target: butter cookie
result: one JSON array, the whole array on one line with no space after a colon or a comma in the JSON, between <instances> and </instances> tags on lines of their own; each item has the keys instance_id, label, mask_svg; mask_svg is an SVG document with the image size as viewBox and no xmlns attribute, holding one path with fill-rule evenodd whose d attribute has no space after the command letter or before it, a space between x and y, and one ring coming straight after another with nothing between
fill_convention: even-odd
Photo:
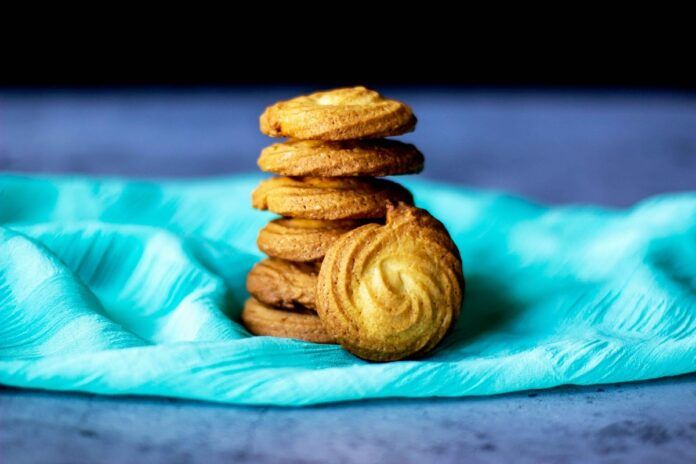
<instances>
[{"instance_id":1,"label":"butter cookie","mask_svg":"<svg viewBox=\"0 0 696 464\"><path fill-rule=\"evenodd\" d=\"M424 210L401 204L396 207L389 206L385 225L367 224L340 237L328 250L320 270L317 289L317 310L325 328L345 348L361 358L376 361L390 361L426 353L439 343L458 316L462 302L464 285L461 260L458 250L444 226Z\"/></svg>"},{"instance_id":2,"label":"butter cookie","mask_svg":"<svg viewBox=\"0 0 696 464\"><path fill-rule=\"evenodd\" d=\"M391 140L355 140L335 142L329 142L309 140L292 140L272 145L262 150L258 163L262 171L289 176L310 176L329 177L352 176L372 176L376 177L417 173L423 170L424 157L421 152L413 145Z\"/></svg>"},{"instance_id":3,"label":"butter cookie","mask_svg":"<svg viewBox=\"0 0 696 464\"><path fill-rule=\"evenodd\" d=\"M278 218L268 223L259 233L257 241L258 248L268 256L296 262L306 262L322 260L329 246L342 235L355 228L365 224L363 220L346 220L328 221L305 219Z\"/></svg>"},{"instance_id":4,"label":"butter cookie","mask_svg":"<svg viewBox=\"0 0 696 464\"><path fill-rule=\"evenodd\" d=\"M336 178L304 177L299 178L275 177L262 182L252 194L252 206L258 209L271 211L279 215L297 218L329 220L368 218L380 218L385 216L387 203L395 202L413 203L413 198L409 191L398 184L384 179L362 178Z\"/></svg>"},{"instance_id":5,"label":"butter cookie","mask_svg":"<svg viewBox=\"0 0 696 464\"><path fill-rule=\"evenodd\" d=\"M325 330L317 314L306 314L272 308L250 297L246 302L241 315L242 322L252 334L297 339L317 343L335 343L334 339Z\"/></svg>"},{"instance_id":6,"label":"butter cookie","mask_svg":"<svg viewBox=\"0 0 696 464\"><path fill-rule=\"evenodd\" d=\"M399 135L413 130L417 122L410 107L400 102L384 98L377 92L360 87L344 88L310 94L277 103L267 108L260 118L260 131L272 137L288 137L307 140L344 140L378 138Z\"/></svg>"},{"instance_id":7,"label":"butter cookie","mask_svg":"<svg viewBox=\"0 0 696 464\"><path fill-rule=\"evenodd\" d=\"M248 292L260 302L274 307L286 309L316 309L315 301L316 285L319 266L313 263L295 263L273 258L269 258L257 263L248 274L246 283Z\"/></svg>"}]
</instances>

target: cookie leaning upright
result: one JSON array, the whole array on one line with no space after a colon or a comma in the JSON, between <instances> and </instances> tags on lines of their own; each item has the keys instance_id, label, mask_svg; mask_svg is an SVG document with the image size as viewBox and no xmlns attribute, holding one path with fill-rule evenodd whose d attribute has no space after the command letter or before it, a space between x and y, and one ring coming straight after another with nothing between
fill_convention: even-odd
<instances>
[{"instance_id":1,"label":"cookie leaning upright","mask_svg":"<svg viewBox=\"0 0 696 464\"><path fill-rule=\"evenodd\" d=\"M461 260L458 250L444 226L426 211L403 204L394 207L390 204L385 225L371 224L360 227L340 237L328 250L319 273L317 292L317 310L327 332L333 336L347 349L362 358L377 361L390 361L428 352L438 344L458 317L463 297L464 284Z\"/></svg>"}]
</instances>

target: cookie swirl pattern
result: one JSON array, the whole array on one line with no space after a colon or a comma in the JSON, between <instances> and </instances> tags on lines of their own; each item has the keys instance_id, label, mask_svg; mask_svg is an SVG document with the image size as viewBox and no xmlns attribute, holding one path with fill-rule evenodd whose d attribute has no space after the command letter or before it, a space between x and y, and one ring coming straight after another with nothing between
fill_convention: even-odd
<instances>
[{"instance_id":1,"label":"cookie swirl pattern","mask_svg":"<svg viewBox=\"0 0 696 464\"><path fill-rule=\"evenodd\" d=\"M457 249L443 225L423 210L403 204L388 210L386 225L368 224L344 235L329 249L320 270L317 291L317 309L326 329L344 347L358 356L373 361L389 361L426 353L437 345L457 318L462 301L463 289L463 277L460 257Z\"/></svg>"}]
</instances>

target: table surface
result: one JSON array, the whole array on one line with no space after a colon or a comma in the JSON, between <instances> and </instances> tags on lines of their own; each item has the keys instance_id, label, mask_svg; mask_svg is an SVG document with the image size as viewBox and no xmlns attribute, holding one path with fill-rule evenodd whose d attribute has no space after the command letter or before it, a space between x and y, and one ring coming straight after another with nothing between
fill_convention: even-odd
<instances>
[{"instance_id":1,"label":"table surface","mask_svg":"<svg viewBox=\"0 0 696 464\"><path fill-rule=\"evenodd\" d=\"M696 462L696 374L676 378L621 385L562 388L484 398L372 401L296 409L236 407L167 399L98 397L0 388L0 462L208 462L474 462ZM433 89L393 89L384 93L410 102L419 118L418 131L403 138L416 143L426 156L424 177L484 188L505 190L551 204L578 202L623 207L655 194L696 189L696 96L661 93L559 93ZM0 92L0 169L7 171L155 177L207 176L253 170L259 150L270 141L258 134L257 117L265 105L307 89L248 89L231 90L75 93Z\"/></svg>"}]
</instances>

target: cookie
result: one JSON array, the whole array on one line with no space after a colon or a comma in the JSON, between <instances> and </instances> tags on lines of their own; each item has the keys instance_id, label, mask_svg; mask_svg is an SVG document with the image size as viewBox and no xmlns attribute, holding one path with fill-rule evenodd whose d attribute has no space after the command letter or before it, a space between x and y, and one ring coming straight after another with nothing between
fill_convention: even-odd
<instances>
[{"instance_id":1,"label":"cookie","mask_svg":"<svg viewBox=\"0 0 696 464\"><path fill-rule=\"evenodd\" d=\"M262 182L252 194L252 206L258 209L268 210L283 216L298 218L329 220L385 217L386 211L386 204L390 202L401 202L412 204L413 200L410 192L400 185L384 179L362 178L330 178L308 177L295 178L285 177L275 177Z\"/></svg>"},{"instance_id":2,"label":"cookie","mask_svg":"<svg viewBox=\"0 0 696 464\"><path fill-rule=\"evenodd\" d=\"M342 236L329 248L320 270L317 289L317 311L326 330L345 348L361 358L374 361L390 361L426 353L438 344L457 318L462 303L464 284L460 255L444 226L424 210L402 204L397 207L389 207L385 225L369 224L358 228Z\"/></svg>"},{"instance_id":3,"label":"cookie","mask_svg":"<svg viewBox=\"0 0 696 464\"><path fill-rule=\"evenodd\" d=\"M317 343L335 343L334 339L325 331L319 318L316 314L306 314L272 308L250 297L246 302L241 315L242 322L252 334L297 339Z\"/></svg>"},{"instance_id":4,"label":"cookie","mask_svg":"<svg viewBox=\"0 0 696 464\"><path fill-rule=\"evenodd\" d=\"M260 302L274 307L288 309L312 309L316 308L315 301L316 284L319 266L317 264L295 263L274 258L270 258L257 263L248 274L246 283L248 292Z\"/></svg>"},{"instance_id":5,"label":"cookie","mask_svg":"<svg viewBox=\"0 0 696 464\"><path fill-rule=\"evenodd\" d=\"M272 137L286 137L309 140L326 140L331 141L378 138L399 135L413 130L417 122L410 107L400 102L383 98L379 93L360 86L351 88L344 88L310 94L277 103L267 108L260 118L260 131Z\"/></svg>"},{"instance_id":6,"label":"cookie","mask_svg":"<svg viewBox=\"0 0 696 464\"><path fill-rule=\"evenodd\" d=\"M357 227L366 224L361 220L348 220L328 221L305 219L295 219L281 218L269 222L259 233L257 241L258 248L269 256L286 260L300 262L318 261L323 258L329 246L340 236Z\"/></svg>"},{"instance_id":7,"label":"cookie","mask_svg":"<svg viewBox=\"0 0 696 464\"><path fill-rule=\"evenodd\" d=\"M417 173L423 170L424 156L415 146L392 140L357 140L333 142L306 140L292 140L272 145L262 150L258 165L262 171L289 176L308 176L329 177L352 176L386 176Z\"/></svg>"}]
</instances>

